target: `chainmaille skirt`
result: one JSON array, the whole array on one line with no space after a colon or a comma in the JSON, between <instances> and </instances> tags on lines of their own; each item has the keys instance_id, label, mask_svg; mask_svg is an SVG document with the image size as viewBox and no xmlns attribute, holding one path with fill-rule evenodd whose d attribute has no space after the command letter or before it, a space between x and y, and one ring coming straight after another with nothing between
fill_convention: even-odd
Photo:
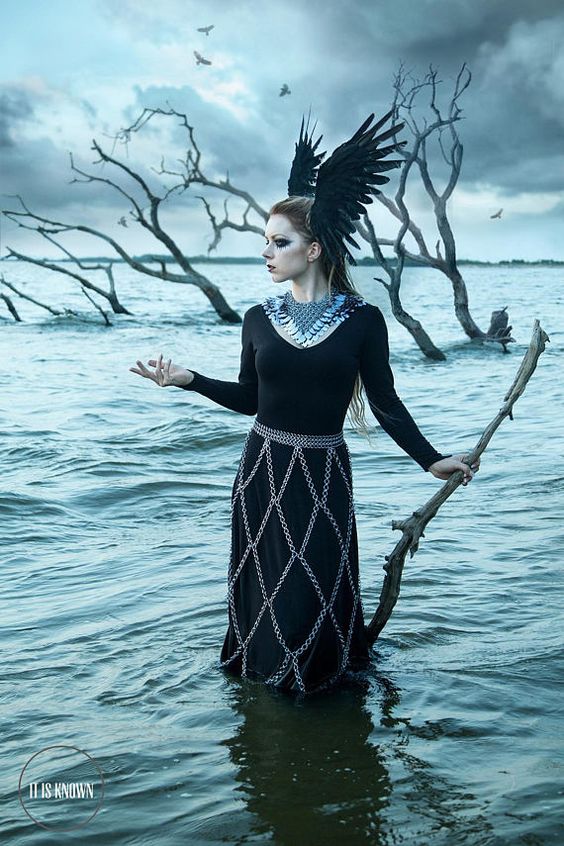
<instances>
[{"instance_id":1,"label":"chainmaille skirt","mask_svg":"<svg viewBox=\"0 0 564 846\"><path fill-rule=\"evenodd\" d=\"M221 667L229 673L259 680L283 691L307 694L326 689L338 682L347 670L360 670L369 664L370 652L360 592L358 551L349 450L342 433L331 435L304 435L273 429L256 421L247 436L232 489L231 502L231 550L228 577L228 628L220 655Z\"/></svg>"}]
</instances>

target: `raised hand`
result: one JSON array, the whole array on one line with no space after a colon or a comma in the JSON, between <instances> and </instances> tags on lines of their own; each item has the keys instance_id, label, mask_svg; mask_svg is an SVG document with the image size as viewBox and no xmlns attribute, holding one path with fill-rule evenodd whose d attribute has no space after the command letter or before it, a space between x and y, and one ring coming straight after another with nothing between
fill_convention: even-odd
<instances>
[{"instance_id":1,"label":"raised hand","mask_svg":"<svg viewBox=\"0 0 564 846\"><path fill-rule=\"evenodd\" d=\"M152 371L146 368L144 364L139 360L137 360L137 367L130 367L129 370L151 380L161 387L172 386L183 387L189 384L194 377L191 371L173 364L170 358L165 363L161 353L157 360L153 359L148 360L147 364L156 369Z\"/></svg>"},{"instance_id":2,"label":"raised hand","mask_svg":"<svg viewBox=\"0 0 564 846\"><path fill-rule=\"evenodd\" d=\"M428 469L435 477L446 481L454 471L460 470L464 470L464 477L461 485L465 486L471 481L475 473L479 470L480 462L479 457L471 466L465 463L467 456L463 453L442 459L432 464Z\"/></svg>"}]
</instances>

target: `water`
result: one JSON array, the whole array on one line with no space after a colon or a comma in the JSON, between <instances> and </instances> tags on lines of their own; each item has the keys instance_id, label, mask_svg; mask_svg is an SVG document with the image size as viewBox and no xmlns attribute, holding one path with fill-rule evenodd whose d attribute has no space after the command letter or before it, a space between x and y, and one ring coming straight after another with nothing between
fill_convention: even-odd
<instances>
[{"instance_id":1,"label":"water","mask_svg":"<svg viewBox=\"0 0 564 846\"><path fill-rule=\"evenodd\" d=\"M414 558L406 562L401 598L375 646L375 662L364 682L299 704L256 683L224 677L217 661L227 624L225 584L229 543L229 495L244 437L253 421L176 388L161 389L127 370L137 359L164 356L218 378L237 378L240 326L221 325L198 290L136 277L126 268L117 269L119 295L134 315L113 317L108 329L71 283L31 268L9 266L9 278L42 301L77 308L88 320L51 317L30 303L16 301L25 322L0 317L2 438L2 766L0 773L3 842L23 846L62 842L62 837L32 823L18 801L18 778L28 758L49 744L73 744L96 758L106 778L102 809L86 827L64 835L64 843L175 844L412 844L486 846L559 843L563 792L559 715L562 663L561 618L564 485L561 377L564 315L562 269L466 269L473 317L487 328L491 310L507 304L516 342L509 353L466 341L452 313L449 283L428 271L407 270L402 298L448 356L446 363L425 360L395 320L371 269L357 269L358 285L387 315L397 390L428 439L443 453L468 450L500 407L539 318L551 340L528 387L482 457L482 468L467 488L460 487L431 522ZM407 516L439 487L379 429L373 447L348 429L355 484L364 607L369 615L377 605L385 558L399 537L390 521ZM240 313L274 289L260 266L219 266L206 269Z\"/></svg>"}]
</instances>

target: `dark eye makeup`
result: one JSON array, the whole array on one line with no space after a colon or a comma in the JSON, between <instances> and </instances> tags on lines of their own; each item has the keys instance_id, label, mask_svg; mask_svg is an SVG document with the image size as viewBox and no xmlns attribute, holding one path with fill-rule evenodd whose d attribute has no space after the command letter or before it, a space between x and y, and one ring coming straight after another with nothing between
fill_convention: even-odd
<instances>
[{"instance_id":1,"label":"dark eye makeup","mask_svg":"<svg viewBox=\"0 0 564 846\"><path fill-rule=\"evenodd\" d=\"M287 239L281 238L277 238L273 240L276 246L276 247L281 248L286 247L290 243ZM264 239L266 240L266 244L268 247L268 240Z\"/></svg>"}]
</instances>

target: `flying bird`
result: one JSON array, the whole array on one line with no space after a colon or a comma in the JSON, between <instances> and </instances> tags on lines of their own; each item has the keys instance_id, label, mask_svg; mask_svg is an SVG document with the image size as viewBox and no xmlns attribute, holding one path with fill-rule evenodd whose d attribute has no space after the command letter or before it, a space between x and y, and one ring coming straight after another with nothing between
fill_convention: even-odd
<instances>
[{"instance_id":1,"label":"flying bird","mask_svg":"<svg viewBox=\"0 0 564 846\"><path fill-rule=\"evenodd\" d=\"M490 219L501 219L502 211L503 213L503 208L501 208L494 214L490 216Z\"/></svg>"},{"instance_id":2,"label":"flying bird","mask_svg":"<svg viewBox=\"0 0 564 846\"><path fill-rule=\"evenodd\" d=\"M195 55L197 65L203 64L206 65L211 65L212 63L211 61L204 58L198 51L194 50L194 57Z\"/></svg>"},{"instance_id":3,"label":"flying bird","mask_svg":"<svg viewBox=\"0 0 564 846\"><path fill-rule=\"evenodd\" d=\"M291 94L291 92L287 84L285 83L284 83L281 88L279 96L282 97L286 95Z\"/></svg>"},{"instance_id":4,"label":"flying bird","mask_svg":"<svg viewBox=\"0 0 564 846\"><path fill-rule=\"evenodd\" d=\"M120 225L124 227L127 227L127 221L124 215L118 221L118 225Z\"/></svg>"},{"instance_id":5,"label":"flying bird","mask_svg":"<svg viewBox=\"0 0 564 846\"><path fill-rule=\"evenodd\" d=\"M206 27L197 28L197 32L202 32L206 34L206 36L208 36L210 32L214 27L214 25L210 25Z\"/></svg>"}]
</instances>

